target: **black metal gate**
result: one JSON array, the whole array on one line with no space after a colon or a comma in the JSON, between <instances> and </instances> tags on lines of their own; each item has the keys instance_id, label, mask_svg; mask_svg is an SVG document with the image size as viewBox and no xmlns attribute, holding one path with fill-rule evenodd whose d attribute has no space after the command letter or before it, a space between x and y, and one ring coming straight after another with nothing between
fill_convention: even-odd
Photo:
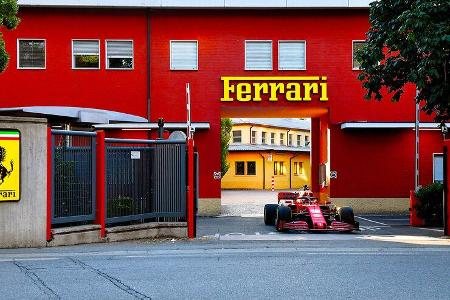
<instances>
[{"instance_id":1,"label":"black metal gate","mask_svg":"<svg viewBox=\"0 0 450 300\"><path fill-rule=\"evenodd\" d=\"M95 182L96 178L96 148L95 144L96 134L91 132L80 132L74 131L52 130L51 140L52 150L51 154L52 182L51 198L52 200L52 224L68 223L86 221L91 221L95 220L96 188Z\"/></svg>"},{"instance_id":2,"label":"black metal gate","mask_svg":"<svg viewBox=\"0 0 450 300\"><path fill-rule=\"evenodd\" d=\"M182 219L186 217L186 146L185 142L166 140L134 140L112 139L106 138L106 224L157 218L173 218Z\"/></svg>"}]
</instances>

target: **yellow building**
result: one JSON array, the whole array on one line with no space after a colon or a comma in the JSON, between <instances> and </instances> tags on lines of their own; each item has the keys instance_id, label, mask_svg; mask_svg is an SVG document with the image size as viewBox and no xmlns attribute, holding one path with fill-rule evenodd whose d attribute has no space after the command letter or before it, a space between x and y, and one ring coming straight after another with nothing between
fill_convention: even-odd
<instances>
[{"instance_id":1,"label":"yellow building","mask_svg":"<svg viewBox=\"0 0 450 300\"><path fill-rule=\"evenodd\" d=\"M310 119L285 119L247 118L245 119L233 119L232 138L229 148L228 160L230 167L227 173L223 176L221 184L222 189L271 189L273 179L275 189L297 189L305 185L310 185Z\"/></svg>"}]
</instances>

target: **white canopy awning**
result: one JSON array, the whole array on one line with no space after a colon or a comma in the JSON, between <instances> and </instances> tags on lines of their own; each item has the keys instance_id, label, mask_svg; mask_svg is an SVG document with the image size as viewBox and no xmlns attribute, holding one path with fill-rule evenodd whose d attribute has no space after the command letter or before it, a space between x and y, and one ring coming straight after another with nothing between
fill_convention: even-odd
<instances>
[{"instance_id":1,"label":"white canopy awning","mask_svg":"<svg viewBox=\"0 0 450 300\"><path fill-rule=\"evenodd\" d=\"M148 122L147 119L139 116L113 111L99 109L76 107L54 106L32 106L28 107L0 108L0 115L19 115L52 118L65 118L70 119L71 122L94 124L99 124L119 122L135 122L137 123Z\"/></svg>"},{"instance_id":2,"label":"white canopy awning","mask_svg":"<svg viewBox=\"0 0 450 300\"><path fill-rule=\"evenodd\" d=\"M415 122L346 122L341 124L341 129L407 129L411 129L415 128ZM419 129L439 129L440 123L423 122L419 124ZM446 126L449 127L450 123L446 123Z\"/></svg>"},{"instance_id":3,"label":"white canopy awning","mask_svg":"<svg viewBox=\"0 0 450 300\"><path fill-rule=\"evenodd\" d=\"M136 130L157 129L158 127L158 123L121 123L119 124L98 124L93 126L97 129L132 129ZM187 122L168 122L164 124L164 129L171 130L183 130L187 129ZM209 122L192 122L191 125L194 130L205 129L210 129L210 125Z\"/></svg>"}]
</instances>

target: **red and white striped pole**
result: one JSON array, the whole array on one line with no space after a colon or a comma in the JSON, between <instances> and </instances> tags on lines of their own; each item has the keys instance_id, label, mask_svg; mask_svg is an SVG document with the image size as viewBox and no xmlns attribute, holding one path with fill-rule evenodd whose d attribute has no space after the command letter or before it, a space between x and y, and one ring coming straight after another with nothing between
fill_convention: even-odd
<instances>
[{"instance_id":1,"label":"red and white striped pole","mask_svg":"<svg viewBox=\"0 0 450 300\"><path fill-rule=\"evenodd\" d=\"M274 176L272 176L271 183L271 191L273 192L274 191L275 183Z\"/></svg>"}]
</instances>

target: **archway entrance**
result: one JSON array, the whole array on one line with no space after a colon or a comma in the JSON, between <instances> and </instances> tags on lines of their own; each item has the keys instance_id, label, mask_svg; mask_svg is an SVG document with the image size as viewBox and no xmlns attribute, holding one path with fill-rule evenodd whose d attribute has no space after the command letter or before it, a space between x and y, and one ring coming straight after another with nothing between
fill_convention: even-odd
<instances>
[{"instance_id":1,"label":"archway entrance","mask_svg":"<svg viewBox=\"0 0 450 300\"><path fill-rule=\"evenodd\" d=\"M248 105L238 106L222 106L221 117L228 118L234 123L232 131L228 158L229 170L222 178L222 192L221 196L222 208L222 215L245 216L262 216L264 203L276 202L278 191L300 191L306 184L323 203L328 202L330 194L329 169L330 155L328 117L328 109L320 108L299 108L278 106L274 105L263 109Z\"/></svg>"}]
</instances>

